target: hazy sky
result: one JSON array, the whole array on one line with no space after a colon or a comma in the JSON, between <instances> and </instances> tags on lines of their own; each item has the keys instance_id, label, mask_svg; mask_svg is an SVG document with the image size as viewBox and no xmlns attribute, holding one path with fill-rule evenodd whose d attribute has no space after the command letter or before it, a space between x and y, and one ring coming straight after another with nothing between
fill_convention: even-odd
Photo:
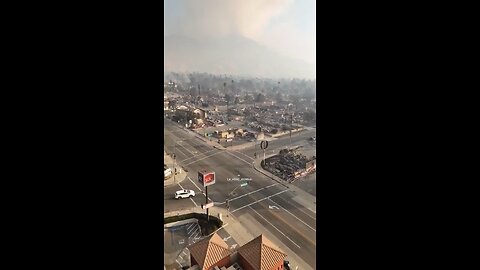
<instances>
[{"instance_id":1,"label":"hazy sky","mask_svg":"<svg viewBox=\"0 0 480 270\"><path fill-rule=\"evenodd\" d=\"M195 37L241 35L252 39L265 46L290 57L302 60L315 65L316 29L315 23L316 9L315 0L164 0L165 36L172 35L181 35Z\"/></svg>"}]
</instances>

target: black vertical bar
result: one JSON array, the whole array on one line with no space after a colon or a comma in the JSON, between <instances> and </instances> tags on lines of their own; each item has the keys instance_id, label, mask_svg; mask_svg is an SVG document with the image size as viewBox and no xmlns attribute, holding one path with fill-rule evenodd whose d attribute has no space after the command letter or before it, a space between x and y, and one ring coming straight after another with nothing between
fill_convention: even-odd
<instances>
[{"instance_id":1,"label":"black vertical bar","mask_svg":"<svg viewBox=\"0 0 480 270\"><path fill-rule=\"evenodd\" d=\"M205 186L206 204L208 204L208 188L209 187ZM209 221L209 211L207 207L206 211L207 219L207 224Z\"/></svg>"}]
</instances>

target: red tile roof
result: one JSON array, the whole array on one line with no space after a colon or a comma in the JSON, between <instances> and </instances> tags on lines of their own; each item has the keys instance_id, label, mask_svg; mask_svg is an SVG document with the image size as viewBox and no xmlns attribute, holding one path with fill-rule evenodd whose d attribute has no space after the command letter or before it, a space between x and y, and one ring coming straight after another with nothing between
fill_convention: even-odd
<instances>
[{"instance_id":1,"label":"red tile roof","mask_svg":"<svg viewBox=\"0 0 480 270\"><path fill-rule=\"evenodd\" d=\"M270 270L280 262L284 263L283 260L288 256L277 247L269 240L262 234L256 238L239 248L238 252L253 269L258 270Z\"/></svg>"},{"instance_id":2,"label":"red tile roof","mask_svg":"<svg viewBox=\"0 0 480 270\"><path fill-rule=\"evenodd\" d=\"M223 240L220 236L215 233L209 238L203 240L188 247L191 255L199 265L202 270L210 269L213 265L231 254L229 247Z\"/></svg>"}]
</instances>

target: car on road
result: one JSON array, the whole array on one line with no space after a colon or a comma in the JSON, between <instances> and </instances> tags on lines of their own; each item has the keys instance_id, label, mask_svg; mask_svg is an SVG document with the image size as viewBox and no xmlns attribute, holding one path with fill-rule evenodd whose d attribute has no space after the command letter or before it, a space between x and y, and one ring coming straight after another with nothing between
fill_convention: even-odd
<instances>
[{"instance_id":1,"label":"car on road","mask_svg":"<svg viewBox=\"0 0 480 270\"><path fill-rule=\"evenodd\" d=\"M195 192L192 190L187 190L183 189L185 190L180 190L175 192L175 199L186 198L194 197L195 196Z\"/></svg>"},{"instance_id":2,"label":"car on road","mask_svg":"<svg viewBox=\"0 0 480 270\"><path fill-rule=\"evenodd\" d=\"M291 268L289 261L285 261L284 259L284 269L288 270L292 269Z\"/></svg>"}]
</instances>

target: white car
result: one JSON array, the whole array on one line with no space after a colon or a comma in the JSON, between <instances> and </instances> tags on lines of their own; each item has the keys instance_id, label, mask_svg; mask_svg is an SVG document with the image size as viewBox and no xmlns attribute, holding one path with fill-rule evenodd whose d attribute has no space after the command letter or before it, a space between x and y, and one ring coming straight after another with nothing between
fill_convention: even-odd
<instances>
[{"instance_id":1,"label":"white car","mask_svg":"<svg viewBox=\"0 0 480 270\"><path fill-rule=\"evenodd\" d=\"M195 192L192 190L180 190L176 192L175 193L175 199L186 198L194 197L195 196Z\"/></svg>"}]
</instances>

